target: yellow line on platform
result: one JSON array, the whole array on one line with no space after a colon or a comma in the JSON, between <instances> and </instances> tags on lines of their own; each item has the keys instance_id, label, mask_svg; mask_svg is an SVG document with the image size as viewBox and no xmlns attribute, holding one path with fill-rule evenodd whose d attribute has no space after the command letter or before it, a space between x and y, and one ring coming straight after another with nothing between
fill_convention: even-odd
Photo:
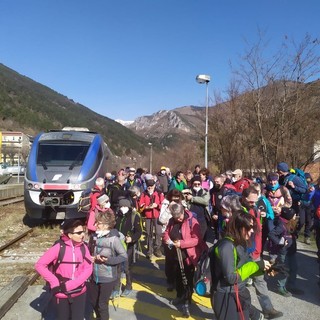
<instances>
[{"instance_id":1,"label":"yellow line on platform","mask_svg":"<svg viewBox=\"0 0 320 320\"><path fill-rule=\"evenodd\" d=\"M119 301L119 308L125 310L134 312L138 319L138 314L150 317L150 318L158 320L163 320L163 319L167 320L174 319L176 320L183 319L181 312L177 310L173 307L168 306L160 307L156 305L144 302L129 298L121 297ZM195 317L191 315L188 319L193 320L205 320L200 317ZM116 303L117 305L117 300Z\"/></svg>"}]
</instances>

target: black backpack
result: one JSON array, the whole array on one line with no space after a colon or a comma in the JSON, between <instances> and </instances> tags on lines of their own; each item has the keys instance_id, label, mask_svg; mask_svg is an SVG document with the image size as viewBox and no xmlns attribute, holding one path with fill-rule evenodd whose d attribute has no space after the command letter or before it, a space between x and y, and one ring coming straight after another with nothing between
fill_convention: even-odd
<instances>
[{"instance_id":1,"label":"black backpack","mask_svg":"<svg viewBox=\"0 0 320 320\"><path fill-rule=\"evenodd\" d=\"M54 245L59 244L60 247L58 257L56 263L52 263L51 268L50 268L55 275L58 268L61 263L68 264L79 264L82 262L63 261L66 249L66 245L64 241L60 238L54 244ZM82 254L83 260L90 261L85 255L86 255L86 250L85 248L86 244L84 243L82 243L80 249Z\"/></svg>"},{"instance_id":2,"label":"black backpack","mask_svg":"<svg viewBox=\"0 0 320 320\"><path fill-rule=\"evenodd\" d=\"M84 261L85 259L88 263L92 261L85 257L86 253L86 247L85 249L86 244L82 243L80 248L82 255L83 259L84 260L79 262L67 261L63 261L66 249L66 245L64 241L60 238L54 244L54 245L59 244L60 248L59 249L58 257L55 263L52 262L49 266L49 270L51 270L59 280L61 284L71 279L62 277L61 275L56 273L57 270L60 264L64 263L65 264L74 264L78 265ZM71 298L70 294L81 292L85 284L83 284L78 287L72 290L73 291L64 292L68 297L69 301Z\"/></svg>"}]
</instances>

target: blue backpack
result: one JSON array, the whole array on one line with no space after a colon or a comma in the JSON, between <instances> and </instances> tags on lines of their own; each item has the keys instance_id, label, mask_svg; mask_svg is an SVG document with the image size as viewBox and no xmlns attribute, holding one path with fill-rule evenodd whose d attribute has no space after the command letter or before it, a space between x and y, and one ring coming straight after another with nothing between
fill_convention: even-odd
<instances>
[{"instance_id":1,"label":"blue backpack","mask_svg":"<svg viewBox=\"0 0 320 320\"><path fill-rule=\"evenodd\" d=\"M303 184L306 189L307 190L308 190L308 184L306 180L305 174L303 170L299 168L293 168L295 169L290 169L290 173L291 173L287 179L285 179L285 185L290 181L292 181L296 175L299 178ZM298 200L298 201L302 200L303 201L307 201L308 199L308 192L306 191L305 193L301 193L295 192L293 189L292 197L294 200Z\"/></svg>"}]
</instances>

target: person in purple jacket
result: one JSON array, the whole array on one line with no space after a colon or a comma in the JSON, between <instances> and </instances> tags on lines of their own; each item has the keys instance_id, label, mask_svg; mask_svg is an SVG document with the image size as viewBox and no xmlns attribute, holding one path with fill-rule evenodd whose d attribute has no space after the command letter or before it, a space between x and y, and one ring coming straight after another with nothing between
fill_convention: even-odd
<instances>
[{"instance_id":1,"label":"person in purple jacket","mask_svg":"<svg viewBox=\"0 0 320 320\"><path fill-rule=\"evenodd\" d=\"M87 247L83 242L84 238L84 229L83 222L79 220L66 220L62 226L62 234L60 239L39 258L35 265L36 271L49 283L51 291L55 299L55 307L57 314L55 319L60 320L75 320L84 319L86 296L86 281L91 276L93 268L91 256ZM65 250L61 262L57 262L61 257L60 250Z\"/></svg>"}]
</instances>

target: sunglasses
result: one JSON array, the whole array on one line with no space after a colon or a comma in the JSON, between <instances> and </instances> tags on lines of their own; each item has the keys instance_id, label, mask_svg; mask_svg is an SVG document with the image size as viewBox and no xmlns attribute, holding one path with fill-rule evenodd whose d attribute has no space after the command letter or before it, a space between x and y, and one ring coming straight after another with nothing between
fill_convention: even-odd
<instances>
[{"instance_id":1,"label":"sunglasses","mask_svg":"<svg viewBox=\"0 0 320 320\"><path fill-rule=\"evenodd\" d=\"M202 184L198 183L193 183L193 186L200 186Z\"/></svg>"},{"instance_id":2,"label":"sunglasses","mask_svg":"<svg viewBox=\"0 0 320 320\"><path fill-rule=\"evenodd\" d=\"M75 234L80 235L86 232L83 230L81 231L72 232L72 234Z\"/></svg>"}]
</instances>

